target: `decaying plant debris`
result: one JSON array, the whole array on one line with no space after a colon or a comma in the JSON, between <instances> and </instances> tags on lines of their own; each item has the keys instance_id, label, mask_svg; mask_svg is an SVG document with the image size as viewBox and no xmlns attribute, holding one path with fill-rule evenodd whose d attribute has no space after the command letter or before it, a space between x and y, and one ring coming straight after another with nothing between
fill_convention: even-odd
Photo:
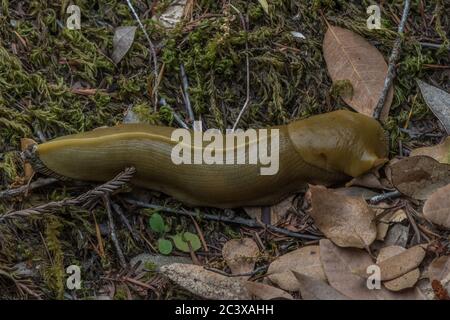
<instances>
[{"instance_id":1,"label":"decaying plant debris","mask_svg":"<svg viewBox=\"0 0 450 320\"><path fill-rule=\"evenodd\" d=\"M268 0L268 8L262 7L259 1L229 0L188 0L182 21L173 28L166 27L157 20L170 6L170 0L132 2L155 47L159 73L155 77L151 50L144 33L137 27L131 47L116 64L112 58L114 33L118 27L139 26L125 1L76 1L82 11L82 29L78 31L65 28L67 2L33 1L1 2L0 22L0 214L76 197L96 187L76 182L58 182L53 179L37 180L21 192L10 193L8 189L26 185L24 167L19 151L21 138L31 138L40 142L64 135L119 123L130 114L139 121L155 124L178 126L177 117L189 124L190 117L185 108L186 76L189 97L195 116L201 117L204 127L224 129L232 127L246 101L248 106L239 123L242 128L254 128L287 123L292 120L347 107L340 87L333 84L327 71L322 45L328 23L356 32L377 48L387 60L391 51L402 10L402 0L382 6L382 30L368 30L366 25L368 1L313 0L309 1ZM86 299L91 298L125 299L138 298L164 299L193 297L191 293L172 283L157 270L161 267L149 262L138 268L129 264L132 258L143 252L155 253L158 237L148 228L148 218L152 213L185 211L181 204L163 195L136 190L131 194L125 186L119 194L111 195L109 213L101 196L87 207L58 207L43 215L29 215L25 218L9 219L0 223L0 298ZM411 8L394 83L393 100L385 126L390 138L391 156L408 156L412 149L435 145L444 140L446 133L427 105L416 83L416 78L450 92L450 68L448 31L450 27L450 7L447 1L417 1ZM185 256L217 273L232 274L221 255L223 245L230 239L252 238L260 249L253 272L236 276L256 280L277 257L316 241L290 237L288 232L308 234L313 240L323 237L306 211L302 193L276 226L286 233L200 218L202 213L233 219L245 215L243 210L228 211L200 208L189 209L200 213L200 217L173 215L163 216L173 234L188 231L199 235L203 248ZM410 226L406 248L426 242L428 259L449 255L449 231L427 222L421 213L423 203L403 195L398 198L386 198L376 208L378 219L400 208L404 209L408 218L400 224ZM81 290L67 290L66 285L66 268L69 264L81 266L83 283ZM159 209L139 209L130 199L155 204ZM389 169L377 176L388 191ZM119 245L128 266L121 268L117 245ZM378 253L376 240L364 260ZM110 215L115 223L114 238L109 228ZM334 254L339 251L326 239L328 250ZM342 278L334 273L332 282L342 285ZM392 297L393 293L383 290L381 296ZM305 284L318 282L300 277ZM329 256L325 259L328 267L332 262ZM353 275L345 275L358 285ZM247 92L247 66L250 85ZM323 296L312 292L307 296ZM155 104L155 89L159 99ZM295 291L294 299L302 295Z\"/></svg>"}]
</instances>

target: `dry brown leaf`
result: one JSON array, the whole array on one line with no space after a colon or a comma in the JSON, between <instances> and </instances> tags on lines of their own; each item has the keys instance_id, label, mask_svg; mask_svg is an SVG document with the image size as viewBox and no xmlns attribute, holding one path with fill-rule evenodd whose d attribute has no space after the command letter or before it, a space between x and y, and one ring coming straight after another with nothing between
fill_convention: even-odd
<instances>
[{"instance_id":1,"label":"dry brown leaf","mask_svg":"<svg viewBox=\"0 0 450 320\"><path fill-rule=\"evenodd\" d=\"M376 240L378 240L383 241L385 238L389 229L389 223L382 222L378 222L380 223L377 223L377 233Z\"/></svg>"},{"instance_id":2,"label":"dry brown leaf","mask_svg":"<svg viewBox=\"0 0 450 320\"><path fill-rule=\"evenodd\" d=\"M384 282L383 284L388 290L396 292L401 291L407 288L412 288L418 281L420 277L420 270L417 268L395 279Z\"/></svg>"},{"instance_id":3,"label":"dry brown leaf","mask_svg":"<svg viewBox=\"0 0 450 320\"><path fill-rule=\"evenodd\" d=\"M27 182L33 177L34 173L34 172L33 168L31 164L27 162L25 162L24 165L24 174L23 178L25 182ZM33 139L25 138L21 138L20 140L21 146L21 150L24 151L31 145L37 144L36 143Z\"/></svg>"},{"instance_id":4,"label":"dry brown leaf","mask_svg":"<svg viewBox=\"0 0 450 320\"><path fill-rule=\"evenodd\" d=\"M447 137L443 142L437 145L428 147L423 147L415 149L411 151L410 156L420 156L418 155L428 156L432 158L441 163L448 164L450 164L450 137Z\"/></svg>"},{"instance_id":5,"label":"dry brown leaf","mask_svg":"<svg viewBox=\"0 0 450 320\"><path fill-rule=\"evenodd\" d=\"M317 279L326 280L320 259L320 250L319 246L306 246L293 251L279 257L270 264L267 273L270 280L281 288L288 291L298 291L299 289L296 279L291 271L295 271Z\"/></svg>"},{"instance_id":6,"label":"dry brown leaf","mask_svg":"<svg viewBox=\"0 0 450 320\"><path fill-rule=\"evenodd\" d=\"M298 282L299 290L303 300L350 300L348 298L322 280L319 280L315 278L293 271L293 273L296 278Z\"/></svg>"},{"instance_id":7,"label":"dry brown leaf","mask_svg":"<svg viewBox=\"0 0 450 320\"><path fill-rule=\"evenodd\" d=\"M378 177L377 177L374 173L370 172L354 178L346 184L346 187L356 186L367 187L365 188L382 189L380 190L388 189L382 183Z\"/></svg>"},{"instance_id":8,"label":"dry brown leaf","mask_svg":"<svg viewBox=\"0 0 450 320\"><path fill-rule=\"evenodd\" d=\"M391 280L399 277L413 270L418 267L424 258L426 253L425 249L421 245L417 245L406 250L405 251L390 257L376 264L380 267L381 275L381 280L384 281Z\"/></svg>"},{"instance_id":9,"label":"dry brown leaf","mask_svg":"<svg viewBox=\"0 0 450 320\"><path fill-rule=\"evenodd\" d=\"M426 156L416 156L399 160L391 165L390 167L392 183L400 192L410 197L421 200L425 200L437 189L445 186L450 183L450 165L446 164L442 164L431 158Z\"/></svg>"},{"instance_id":10,"label":"dry brown leaf","mask_svg":"<svg viewBox=\"0 0 450 320\"><path fill-rule=\"evenodd\" d=\"M377 232L376 225L374 221L375 213L362 198L344 196L336 193L322 186L310 186L307 197L311 199L311 210L308 212L313 218L317 227L331 240L336 244L343 247L351 247L364 248L370 245L376 238Z\"/></svg>"},{"instance_id":11,"label":"dry brown leaf","mask_svg":"<svg viewBox=\"0 0 450 320\"><path fill-rule=\"evenodd\" d=\"M378 50L366 40L357 34L349 30L334 26L330 26L325 35L323 46L324 57L327 65L328 71L333 82L341 80L349 80L353 87L353 95L350 97L342 97L345 102L354 109L359 112L372 117L382 91L387 73L387 64L383 56ZM386 99L381 115L382 120L386 119L393 99L393 89L391 88Z\"/></svg>"},{"instance_id":12,"label":"dry brown leaf","mask_svg":"<svg viewBox=\"0 0 450 320\"><path fill-rule=\"evenodd\" d=\"M228 277L205 269L201 266L188 264L173 263L175 264L165 265L160 268L161 274L165 276L185 289L196 295L207 299L222 300L234 300L249 299L250 297L245 287L241 281L233 277Z\"/></svg>"},{"instance_id":13,"label":"dry brown leaf","mask_svg":"<svg viewBox=\"0 0 450 320\"><path fill-rule=\"evenodd\" d=\"M407 288L412 288L416 284L419 279L420 275L420 270L417 268L395 279L384 282L383 284L388 290L395 291L400 291ZM377 258L377 264L378 264L387 259L395 256L407 250L400 246L389 246L381 249Z\"/></svg>"},{"instance_id":14,"label":"dry brown leaf","mask_svg":"<svg viewBox=\"0 0 450 320\"><path fill-rule=\"evenodd\" d=\"M435 224L445 228L450 229L450 183L448 185L438 189L432 193L428 199L425 203L423 209L423 213L426 219L430 221Z\"/></svg>"},{"instance_id":15,"label":"dry brown leaf","mask_svg":"<svg viewBox=\"0 0 450 320\"><path fill-rule=\"evenodd\" d=\"M289 300L293 300L293 298L290 294L285 291L275 287L266 284L254 282L246 281L245 280L244 285L250 295L258 299L263 300L278 300L282 299Z\"/></svg>"},{"instance_id":16,"label":"dry brown leaf","mask_svg":"<svg viewBox=\"0 0 450 320\"><path fill-rule=\"evenodd\" d=\"M259 252L258 246L253 239L249 238L245 238L241 239L233 239L228 241L223 247L222 251L222 255L228 266L230 267L232 274L242 274L251 272L254 268ZM243 278L247 279L250 276L244 276Z\"/></svg>"},{"instance_id":17,"label":"dry brown leaf","mask_svg":"<svg viewBox=\"0 0 450 320\"><path fill-rule=\"evenodd\" d=\"M344 295L352 299L365 300L369 299L386 300L400 300L404 299L409 300L420 300L425 298L418 289L408 289L398 293L391 292L382 287L373 291L367 288L366 279L357 275L358 270L366 270L367 266L374 264L369 255L363 250L352 248L340 248L327 239L320 240L321 259L326 276L331 286Z\"/></svg>"},{"instance_id":18,"label":"dry brown leaf","mask_svg":"<svg viewBox=\"0 0 450 320\"><path fill-rule=\"evenodd\" d=\"M293 208L293 201L296 196L290 196L279 203L274 205L270 207L270 223L274 225L278 223L282 219L286 216L290 209ZM244 209L249 216L258 221L262 221L262 207L244 207Z\"/></svg>"},{"instance_id":19,"label":"dry brown leaf","mask_svg":"<svg viewBox=\"0 0 450 320\"><path fill-rule=\"evenodd\" d=\"M440 281L442 285L448 287L449 290L450 288L450 256L442 256L438 258L437 258L430 263L428 270L428 276L430 280L436 280Z\"/></svg>"}]
</instances>

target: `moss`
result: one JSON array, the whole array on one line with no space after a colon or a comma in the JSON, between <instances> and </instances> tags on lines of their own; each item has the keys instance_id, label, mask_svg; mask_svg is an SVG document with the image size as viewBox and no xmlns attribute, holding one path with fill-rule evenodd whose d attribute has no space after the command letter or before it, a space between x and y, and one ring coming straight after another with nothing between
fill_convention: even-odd
<instances>
[{"instance_id":1,"label":"moss","mask_svg":"<svg viewBox=\"0 0 450 320\"><path fill-rule=\"evenodd\" d=\"M48 267L44 271L44 275L48 288L52 290L55 298L59 299L63 299L65 287L64 255L62 245L59 238L62 228L62 224L58 219L51 217L47 221L47 225L45 233L45 239L49 254L51 255Z\"/></svg>"}]
</instances>

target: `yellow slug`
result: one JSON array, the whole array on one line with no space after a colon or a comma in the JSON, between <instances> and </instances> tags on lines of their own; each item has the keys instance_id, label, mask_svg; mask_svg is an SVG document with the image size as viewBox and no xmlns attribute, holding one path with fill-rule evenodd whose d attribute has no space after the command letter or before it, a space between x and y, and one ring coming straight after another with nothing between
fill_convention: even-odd
<instances>
[{"instance_id":1,"label":"yellow slug","mask_svg":"<svg viewBox=\"0 0 450 320\"><path fill-rule=\"evenodd\" d=\"M377 121L364 115L348 111L335 111L269 129L279 129L279 166L275 175L261 175L261 164L176 164L172 161L171 152L178 142L171 139L174 128L139 124L124 124L108 128L100 128L90 132L66 136L38 145L27 155L35 170L47 174L79 180L96 181L107 181L128 166L136 167L136 174L131 182L136 185L165 193L189 205L228 208L243 206L270 205L277 203L290 194L302 190L307 183L330 185L360 175L385 161L387 157L387 141L383 130ZM245 147L259 142L259 135L256 141L245 140ZM225 153L225 149L215 151ZM205 148L205 142L201 148Z\"/></svg>"}]
</instances>

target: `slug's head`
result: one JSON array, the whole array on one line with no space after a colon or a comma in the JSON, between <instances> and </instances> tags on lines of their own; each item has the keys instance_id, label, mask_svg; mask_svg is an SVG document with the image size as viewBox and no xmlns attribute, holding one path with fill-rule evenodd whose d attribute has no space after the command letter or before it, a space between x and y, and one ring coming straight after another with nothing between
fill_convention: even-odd
<instances>
[{"instance_id":1,"label":"slug's head","mask_svg":"<svg viewBox=\"0 0 450 320\"><path fill-rule=\"evenodd\" d=\"M294 122L288 125L289 136L295 148L300 155L307 163L331 172L339 172L344 173L349 176L356 177L387 161L388 153L388 142L386 134L380 124L374 119L364 115L353 112L341 110L312 117L305 120Z\"/></svg>"}]
</instances>

